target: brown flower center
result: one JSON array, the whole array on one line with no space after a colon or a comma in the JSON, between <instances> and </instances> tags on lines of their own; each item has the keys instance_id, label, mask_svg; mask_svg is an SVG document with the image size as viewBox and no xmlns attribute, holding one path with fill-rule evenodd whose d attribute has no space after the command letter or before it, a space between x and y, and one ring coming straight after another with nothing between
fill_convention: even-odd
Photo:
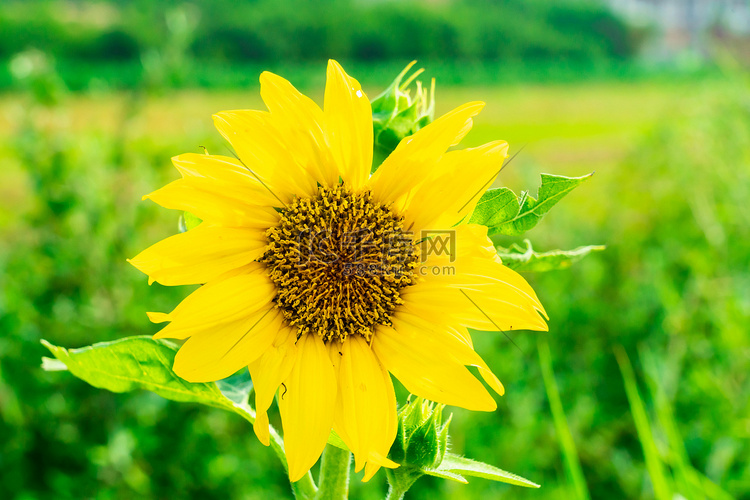
<instances>
[{"instance_id":1,"label":"brown flower center","mask_svg":"<svg viewBox=\"0 0 750 500\"><path fill-rule=\"evenodd\" d=\"M418 252L410 233L403 230L403 218L395 216L387 207L375 202L369 192L353 193L340 185L333 188L320 187L316 196L297 200L282 210L280 223L266 232L270 248L261 259L268 267L270 277L277 287L276 304L282 311L289 324L298 327L300 335L313 332L328 342L335 339L342 341L350 335L358 334L370 341L376 324L390 325L390 317L396 306L402 303L398 293L401 289L414 283L414 270L417 264Z\"/></svg>"}]
</instances>

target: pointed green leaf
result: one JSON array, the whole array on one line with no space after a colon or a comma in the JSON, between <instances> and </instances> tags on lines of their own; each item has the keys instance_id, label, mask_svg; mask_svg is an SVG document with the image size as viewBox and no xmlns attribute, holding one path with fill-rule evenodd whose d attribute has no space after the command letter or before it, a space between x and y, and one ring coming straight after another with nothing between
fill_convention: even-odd
<instances>
[{"instance_id":1,"label":"pointed green leaf","mask_svg":"<svg viewBox=\"0 0 750 500\"><path fill-rule=\"evenodd\" d=\"M482 195L469 222L486 225L489 229L488 234L519 235L524 233L533 228L554 205L576 187L591 177L594 173L579 177L570 177L547 174L541 174L542 183L538 191L538 198L534 198L526 192L522 192L520 196L516 196L509 188L490 189Z\"/></svg>"},{"instance_id":2,"label":"pointed green leaf","mask_svg":"<svg viewBox=\"0 0 750 500\"><path fill-rule=\"evenodd\" d=\"M497 251L504 265L519 272L544 272L561 269L565 269L587 256L592 252L604 250L606 247L602 245L596 245L584 246L571 250L556 250L548 252L540 253L534 251L531 243L527 238L524 242L525 247L515 244L507 248L501 247L497 247Z\"/></svg>"},{"instance_id":3,"label":"pointed green leaf","mask_svg":"<svg viewBox=\"0 0 750 500\"><path fill-rule=\"evenodd\" d=\"M434 469L421 469L427 475L447 479L458 482L463 484L467 484L468 480L459 474L453 472L445 471Z\"/></svg>"},{"instance_id":4,"label":"pointed green leaf","mask_svg":"<svg viewBox=\"0 0 750 500\"><path fill-rule=\"evenodd\" d=\"M253 385L248 372L244 371L221 381L205 383L190 383L177 376L171 369L178 346L164 340L156 340L148 336L135 336L108 342L104 342L77 349L66 349L42 340L42 344L49 349L56 359L43 358L43 369L50 371L68 370L74 375L95 387L119 393L142 389L151 391L167 399L180 402L193 402L234 412L253 423L256 415L248 400ZM328 442L342 449L348 449L339 436L332 432ZM283 455L282 441L272 428L272 444Z\"/></svg>"},{"instance_id":5,"label":"pointed green leaf","mask_svg":"<svg viewBox=\"0 0 750 500\"><path fill-rule=\"evenodd\" d=\"M67 371L68 369L66 365L62 362L57 359L50 358L46 357L42 357L42 369L45 371Z\"/></svg>"},{"instance_id":6,"label":"pointed green leaf","mask_svg":"<svg viewBox=\"0 0 750 500\"><path fill-rule=\"evenodd\" d=\"M165 340L155 340L148 336L127 337L116 341L99 343L78 349L68 349L54 345L42 339L42 342L58 360L65 364L72 374L96 387L120 393L141 389L149 390L167 399L183 402L193 402L224 409L235 410L234 404L225 397L215 383L190 383L177 376L172 370L172 366L177 347Z\"/></svg>"},{"instance_id":7,"label":"pointed green leaf","mask_svg":"<svg viewBox=\"0 0 750 500\"><path fill-rule=\"evenodd\" d=\"M438 468L439 471L445 471L464 476L470 476L483 478L515 485L527 487L539 488L539 485L515 474L508 472L487 464L449 453L447 453L443 461Z\"/></svg>"},{"instance_id":8,"label":"pointed green leaf","mask_svg":"<svg viewBox=\"0 0 750 500\"><path fill-rule=\"evenodd\" d=\"M517 196L510 188L502 187L487 190L481 197L474 210L468 223L485 225L490 228L490 234L492 234L492 228L515 218L518 214L520 207Z\"/></svg>"}]
</instances>

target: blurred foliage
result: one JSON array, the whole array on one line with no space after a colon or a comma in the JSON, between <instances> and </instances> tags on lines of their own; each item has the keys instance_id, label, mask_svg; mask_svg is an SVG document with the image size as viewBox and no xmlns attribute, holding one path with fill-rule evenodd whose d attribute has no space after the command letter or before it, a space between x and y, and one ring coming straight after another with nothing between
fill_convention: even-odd
<instances>
[{"instance_id":1,"label":"blurred foliage","mask_svg":"<svg viewBox=\"0 0 750 500\"><path fill-rule=\"evenodd\" d=\"M558 427L563 422L576 447L564 452L576 455L591 498L654 498L653 481L645 464L644 449L659 462L667 489L688 498L750 498L750 359L747 324L750 313L750 213L743 208L750 193L750 102L745 75L727 75L731 84L698 83L701 93L685 92L683 107L633 144L627 159L612 172L601 172L572 195L564 210L540 223L532 234L538 249L595 241L608 247L567 270L529 276L551 316L549 344L558 400L554 405ZM213 498L285 498L291 493L270 449L260 446L246 422L230 413L173 403L146 393L113 394L93 388L64 373L43 373L38 361L45 353L40 338L71 347L156 331L145 318L146 310L169 310L188 290L152 285L124 260L176 229L175 214L140 201L140 196L175 178L167 160L185 147L161 136L147 137L133 131L147 104L143 92L127 93L113 131L71 132L67 91L50 61L26 51L15 64L16 87L24 88L23 109L10 137L0 137L0 185L14 182L13 199L0 201L0 493L0 498L163 498L171 496ZM567 477L559 437L535 355L537 335L515 332L513 339L524 354L518 354L502 335L476 334L475 344L490 366L497 369L508 390L495 413L471 413L453 409L452 450L515 471L543 486L531 492L476 479L465 486L426 476L409 492L409 498L572 498L575 486ZM353 480L352 498L379 498L385 490L382 473L365 487ZM613 351L621 345L634 365L628 395ZM174 35L176 51L190 38L178 25ZM171 77L156 77L141 88L169 86ZM207 147L221 143L217 138L207 138ZM515 240L497 239L507 249Z\"/></svg>"},{"instance_id":2,"label":"blurred foliage","mask_svg":"<svg viewBox=\"0 0 750 500\"><path fill-rule=\"evenodd\" d=\"M645 467L644 453L655 453L668 478L668 499L679 493L685 498L750 498L750 449L748 418L750 411L750 362L747 321L750 310L750 240L746 235L750 217L743 207L750 191L750 89L745 75L728 75L734 83L726 89L709 93L707 98L688 97L678 114L651 130L617 172L611 172L586 203L575 210L566 226L548 229L547 235L564 232L572 241L598 241L607 244L607 250L566 271L541 274L533 280L544 298L551 319L549 339L564 408L569 419L592 498L654 498L653 483ZM520 373L516 395L522 394L505 416L520 436L492 451L500 456L517 455L515 449L554 449L557 437L536 416L546 403L527 391L536 385L537 373L520 362L510 365L509 372ZM635 361L647 357L652 363L634 366L637 380L651 389L642 391L646 411L642 416L650 422L652 443L636 430L637 413L626 397L613 349L621 344ZM709 481L696 496L694 483L680 478L685 466L706 475ZM512 470L539 467L541 451L532 458L520 458L516 464L502 463ZM467 447L491 440L489 432L467 435ZM561 471L559 455L549 458L550 475ZM529 346L522 338L514 338L523 349Z\"/></svg>"},{"instance_id":3,"label":"blurred foliage","mask_svg":"<svg viewBox=\"0 0 750 500\"><path fill-rule=\"evenodd\" d=\"M172 85L180 85L187 77L193 84L202 80L200 73L218 65L234 67L251 64L321 62L331 57L342 60L381 61L421 59L465 64L483 61L501 61L505 64L553 60L558 67L591 65L631 59L642 36L595 0L561 2L552 0L463 0L436 3L414 0L399 2L336 0L313 2L306 0L256 0L240 2L229 0L160 1L140 0L105 1L5 0L0 7L0 61L11 59L14 54L32 48L50 54L65 70L62 75L71 88L86 88L91 80L129 87L163 67L168 73L180 57L186 74L170 80ZM12 83L0 76L0 88Z\"/></svg>"}]
</instances>

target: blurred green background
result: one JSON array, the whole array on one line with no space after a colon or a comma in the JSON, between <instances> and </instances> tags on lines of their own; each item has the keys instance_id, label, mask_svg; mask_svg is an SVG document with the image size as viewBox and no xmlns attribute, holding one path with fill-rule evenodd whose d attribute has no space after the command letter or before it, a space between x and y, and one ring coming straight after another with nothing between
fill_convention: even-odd
<instances>
[{"instance_id":1,"label":"blurred green background","mask_svg":"<svg viewBox=\"0 0 750 500\"><path fill-rule=\"evenodd\" d=\"M94 389L65 372L47 373L40 369L41 338L70 347L156 331L144 311L168 310L190 290L146 285L146 278L124 261L146 246L176 231L176 214L139 198L178 176L168 158L181 152L224 149L209 114L226 108L261 108L256 77L264 68L278 72L322 103L326 58L337 57L373 98L414 57L437 79L437 114L471 99L488 102L465 146L506 138L520 154L497 181L516 190L536 189L541 172L575 176L597 171L528 235L539 250L605 243L608 248L567 270L528 276L551 315L549 334L514 332L515 348L502 334L476 333L475 346L507 386L496 413L473 413L453 408L452 450L517 473L543 485L540 490L527 490L473 478L467 486L425 477L407 494L410 499L458 498L571 499L600 498L713 499L750 498L750 209L750 101L746 61L750 14L747 2L450 1L172 1L4 1L0 5L0 499L291 498L287 480L271 451L258 443L246 421L222 411L169 402L147 393L117 395ZM352 498L383 498L386 486L382 472L370 484L352 483Z\"/></svg>"}]
</instances>

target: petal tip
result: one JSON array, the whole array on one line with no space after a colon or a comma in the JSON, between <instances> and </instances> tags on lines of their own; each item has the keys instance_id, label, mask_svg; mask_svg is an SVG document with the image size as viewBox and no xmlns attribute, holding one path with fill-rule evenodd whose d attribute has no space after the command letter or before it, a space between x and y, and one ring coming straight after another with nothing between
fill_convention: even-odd
<instances>
[{"instance_id":1,"label":"petal tip","mask_svg":"<svg viewBox=\"0 0 750 500\"><path fill-rule=\"evenodd\" d=\"M169 314L160 312L146 312L147 316L152 323L161 323L171 321Z\"/></svg>"},{"instance_id":2,"label":"petal tip","mask_svg":"<svg viewBox=\"0 0 750 500\"><path fill-rule=\"evenodd\" d=\"M258 439L263 445L268 446L270 445L270 437L268 417L266 412L258 412L256 415L256 419L253 425L254 431Z\"/></svg>"}]
</instances>

